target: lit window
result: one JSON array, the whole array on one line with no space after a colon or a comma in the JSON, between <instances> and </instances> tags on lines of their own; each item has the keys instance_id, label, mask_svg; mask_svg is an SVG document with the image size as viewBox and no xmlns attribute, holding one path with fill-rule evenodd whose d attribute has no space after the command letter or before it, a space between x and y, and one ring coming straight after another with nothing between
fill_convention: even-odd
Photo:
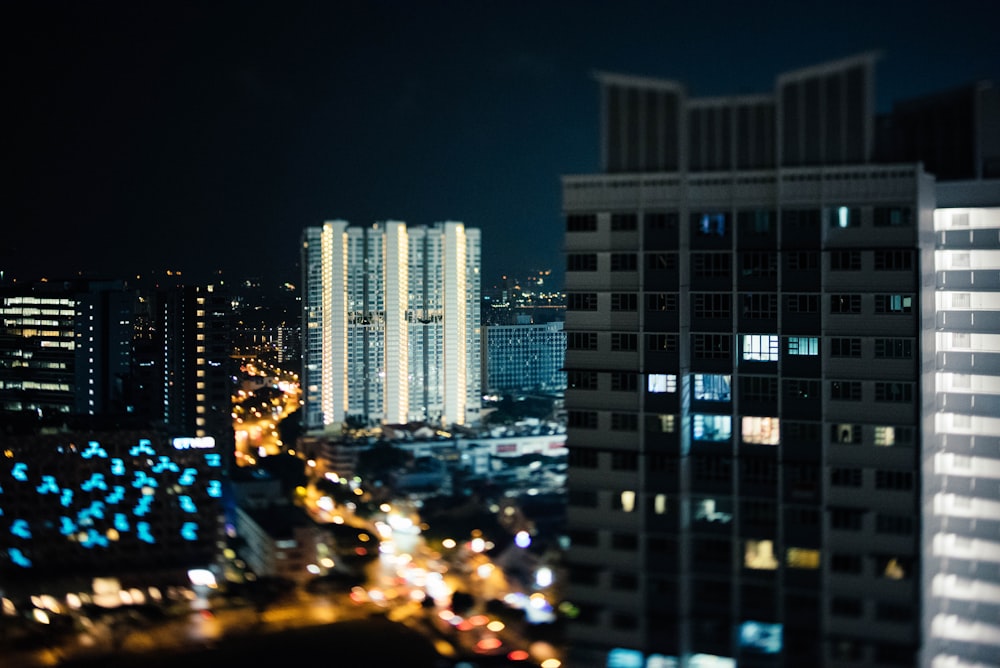
<instances>
[{"instance_id":1,"label":"lit window","mask_svg":"<svg viewBox=\"0 0 1000 668\"><path fill-rule=\"evenodd\" d=\"M716 499L710 498L696 500L695 507L694 521L715 522L722 524L726 524L730 522L732 518L732 513L724 511L732 509L728 508L721 508Z\"/></svg>"},{"instance_id":2,"label":"lit window","mask_svg":"<svg viewBox=\"0 0 1000 668\"><path fill-rule=\"evenodd\" d=\"M621 509L625 512L633 512L635 508L635 499L636 495L634 491L627 490L620 493L620 499Z\"/></svg>"},{"instance_id":3,"label":"lit window","mask_svg":"<svg viewBox=\"0 0 1000 668\"><path fill-rule=\"evenodd\" d=\"M787 350L789 355L794 355L815 356L819 354L819 342L818 337L787 337Z\"/></svg>"},{"instance_id":4,"label":"lit window","mask_svg":"<svg viewBox=\"0 0 1000 668\"><path fill-rule=\"evenodd\" d=\"M656 494L654 498L654 510L655 514L665 514L667 511L667 499L665 494Z\"/></svg>"},{"instance_id":5,"label":"lit window","mask_svg":"<svg viewBox=\"0 0 1000 668\"><path fill-rule=\"evenodd\" d=\"M791 547L786 550L786 562L789 568L808 569L818 569L820 564L820 550Z\"/></svg>"},{"instance_id":6,"label":"lit window","mask_svg":"<svg viewBox=\"0 0 1000 668\"><path fill-rule=\"evenodd\" d=\"M775 570L778 566L778 562L774 555L774 545L772 540L747 540L745 546L744 566L747 568L761 570Z\"/></svg>"},{"instance_id":7,"label":"lit window","mask_svg":"<svg viewBox=\"0 0 1000 668\"><path fill-rule=\"evenodd\" d=\"M694 397L696 400L713 401L729 401L731 396L731 376L720 374L694 374Z\"/></svg>"},{"instance_id":8,"label":"lit window","mask_svg":"<svg viewBox=\"0 0 1000 668\"><path fill-rule=\"evenodd\" d=\"M728 440L731 436L731 416L723 415L693 414L693 438L696 440L720 442Z\"/></svg>"},{"instance_id":9,"label":"lit window","mask_svg":"<svg viewBox=\"0 0 1000 668\"><path fill-rule=\"evenodd\" d=\"M677 376L674 374L649 374L647 386L648 392L653 393L675 393L677 388Z\"/></svg>"},{"instance_id":10,"label":"lit window","mask_svg":"<svg viewBox=\"0 0 1000 668\"><path fill-rule=\"evenodd\" d=\"M778 360L779 352L778 335L756 334L742 336L743 341L742 356L743 361L764 361L769 362Z\"/></svg>"},{"instance_id":11,"label":"lit window","mask_svg":"<svg viewBox=\"0 0 1000 668\"><path fill-rule=\"evenodd\" d=\"M742 424L741 435L743 442L753 444L776 445L779 443L779 419L776 417L750 417L746 416L742 418Z\"/></svg>"},{"instance_id":12,"label":"lit window","mask_svg":"<svg viewBox=\"0 0 1000 668\"><path fill-rule=\"evenodd\" d=\"M698 234L706 236L711 235L726 236L726 216L722 213L706 213L701 215L698 227Z\"/></svg>"},{"instance_id":13,"label":"lit window","mask_svg":"<svg viewBox=\"0 0 1000 668\"><path fill-rule=\"evenodd\" d=\"M860 210L857 208L852 208L845 206L837 206L824 209L824 216L829 227L837 227L841 228L856 227L860 225Z\"/></svg>"},{"instance_id":14,"label":"lit window","mask_svg":"<svg viewBox=\"0 0 1000 668\"><path fill-rule=\"evenodd\" d=\"M891 446L895 444L895 431L894 427L888 426L876 426L874 433L874 444L877 446Z\"/></svg>"}]
</instances>

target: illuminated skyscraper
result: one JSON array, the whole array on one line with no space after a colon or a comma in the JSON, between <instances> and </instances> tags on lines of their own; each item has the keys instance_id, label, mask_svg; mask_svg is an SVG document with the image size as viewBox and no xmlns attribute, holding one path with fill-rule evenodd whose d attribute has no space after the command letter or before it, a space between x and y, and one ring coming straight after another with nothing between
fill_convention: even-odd
<instances>
[{"instance_id":1,"label":"illuminated skyscraper","mask_svg":"<svg viewBox=\"0 0 1000 668\"><path fill-rule=\"evenodd\" d=\"M576 666L969 666L995 663L1000 582L996 411L997 343L991 334L1000 196L995 89L901 108L875 123L872 55L865 54L780 75L773 94L694 99L677 82L601 73L602 174L564 177L569 493L568 598L580 611L568 634ZM939 183L932 168L948 179L980 179L973 185ZM949 118L963 127L932 135ZM953 249L947 260L957 273L934 265ZM950 160L952 149L968 160Z\"/></svg>"},{"instance_id":2,"label":"illuminated skyscraper","mask_svg":"<svg viewBox=\"0 0 1000 668\"><path fill-rule=\"evenodd\" d=\"M404 222L389 221L365 227L351 226L345 221L333 221L303 231L303 388L305 425L312 430L353 418L369 424L421 421L448 424L466 424L478 420L480 409L480 232L456 221L408 228Z\"/></svg>"}]
</instances>

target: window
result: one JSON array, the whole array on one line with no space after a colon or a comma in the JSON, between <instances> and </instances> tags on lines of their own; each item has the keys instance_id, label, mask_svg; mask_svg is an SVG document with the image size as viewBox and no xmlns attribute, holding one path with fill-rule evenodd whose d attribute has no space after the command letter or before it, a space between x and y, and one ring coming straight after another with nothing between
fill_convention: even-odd
<instances>
[{"instance_id":1,"label":"window","mask_svg":"<svg viewBox=\"0 0 1000 668\"><path fill-rule=\"evenodd\" d=\"M821 425L813 422L798 422L785 420L782 430L783 436L785 442L819 447L821 440Z\"/></svg>"},{"instance_id":2,"label":"window","mask_svg":"<svg viewBox=\"0 0 1000 668\"><path fill-rule=\"evenodd\" d=\"M789 251L785 253L786 268L792 271L814 271L819 269L819 253L815 251Z\"/></svg>"},{"instance_id":3,"label":"window","mask_svg":"<svg viewBox=\"0 0 1000 668\"><path fill-rule=\"evenodd\" d=\"M572 214L567 217L567 232L588 232L597 230L597 218L596 214Z\"/></svg>"},{"instance_id":4,"label":"window","mask_svg":"<svg viewBox=\"0 0 1000 668\"><path fill-rule=\"evenodd\" d=\"M856 314L861 312L861 296L858 294L832 294L830 298L830 312L834 314Z\"/></svg>"},{"instance_id":5,"label":"window","mask_svg":"<svg viewBox=\"0 0 1000 668\"><path fill-rule=\"evenodd\" d=\"M592 351L597 350L597 334L594 332L567 332L567 350L587 350Z\"/></svg>"},{"instance_id":6,"label":"window","mask_svg":"<svg viewBox=\"0 0 1000 668\"><path fill-rule=\"evenodd\" d=\"M567 413L567 423L570 428L596 429L598 425L598 416L596 411L569 410Z\"/></svg>"},{"instance_id":7,"label":"window","mask_svg":"<svg viewBox=\"0 0 1000 668\"><path fill-rule=\"evenodd\" d=\"M891 271L912 270L913 266L913 252L909 250L876 250L874 253L874 269L877 271Z\"/></svg>"},{"instance_id":8,"label":"window","mask_svg":"<svg viewBox=\"0 0 1000 668\"><path fill-rule=\"evenodd\" d=\"M845 206L838 206L836 207L827 207L823 209L823 214L826 226L830 227L841 228L856 227L860 226L860 210L857 208L853 208Z\"/></svg>"},{"instance_id":9,"label":"window","mask_svg":"<svg viewBox=\"0 0 1000 668\"><path fill-rule=\"evenodd\" d=\"M693 475L695 480L709 482L730 482L732 471L732 460L729 456L706 455L695 455L692 457L693 463Z\"/></svg>"},{"instance_id":10,"label":"window","mask_svg":"<svg viewBox=\"0 0 1000 668\"><path fill-rule=\"evenodd\" d=\"M612 534L611 539L611 545L613 549L633 551L638 549L638 536L635 534L617 532Z\"/></svg>"},{"instance_id":11,"label":"window","mask_svg":"<svg viewBox=\"0 0 1000 668\"><path fill-rule=\"evenodd\" d=\"M693 316L699 318L728 318L731 314L731 295L727 293L692 293Z\"/></svg>"},{"instance_id":12,"label":"window","mask_svg":"<svg viewBox=\"0 0 1000 668\"><path fill-rule=\"evenodd\" d=\"M835 400L852 401L861 401L862 395L861 381L845 381L837 380L830 382L830 398Z\"/></svg>"},{"instance_id":13,"label":"window","mask_svg":"<svg viewBox=\"0 0 1000 668\"><path fill-rule=\"evenodd\" d=\"M789 547L786 551L786 564L790 568L814 570L819 568L820 564L820 550L797 547Z\"/></svg>"},{"instance_id":14,"label":"window","mask_svg":"<svg viewBox=\"0 0 1000 668\"><path fill-rule=\"evenodd\" d=\"M567 254L567 271L597 271L597 255L593 253L581 254L575 253Z\"/></svg>"},{"instance_id":15,"label":"window","mask_svg":"<svg viewBox=\"0 0 1000 668\"><path fill-rule=\"evenodd\" d=\"M772 318L777 318L777 296L769 293L742 294L742 317L755 319Z\"/></svg>"},{"instance_id":16,"label":"window","mask_svg":"<svg viewBox=\"0 0 1000 668\"><path fill-rule=\"evenodd\" d=\"M610 339L610 347L611 351L637 351L637 345L638 335L634 333L630 333L612 332Z\"/></svg>"},{"instance_id":17,"label":"window","mask_svg":"<svg viewBox=\"0 0 1000 668\"><path fill-rule=\"evenodd\" d=\"M744 567L749 569L762 570L775 570L778 566L778 562L774 554L774 544L772 540L748 540L745 542L744 563Z\"/></svg>"},{"instance_id":18,"label":"window","mask_svg":"<svg viewBox=\"0 0 1000 668\"><path fill-rule=\"evenodd\" d=\"M692 334L692 353L694 357L704 359L726 359L730 357L730 339L729 335L719 334Z\"/></svg>"},{"instance_id":19,"label":"window","mask_svg":"<svg viewBox=\"0 0 1000 668\"><path fill-rule=\"evenodd\" d=\"M647 379L647 391L650 393L675 393L677 389L677 376L674 374L666 374L650 373Z\"/></svg>"},{"instance_id":20,"label":"window","mask_svg":"<svg viewBox=\"0 0 1000 668\"><path fill-rule=\"evenodd\" d=\"M878 470L875 473L875 489L901 490L905 491L913 489L914 479L913 471L900 471Z\"/></svg>"},{"instance_id":21,"label":"window","mask_svg":"<svg viewBox=\"0 0 1000 668\"><path fill-rule=\"evenodd\" d=\"M875 382L875 401L882 402L905 403L913 402L913 384L906 382Z\"/></svg>"},{"instance_id":22,"label":"window","mask_svg":"<svg viewBox=\"0 0 1000 668\"><path fill-rule=\"evenodd\" d=\"M861 555L838 553L832 553L830 561L831 571L841 573L860 574L863 569L863 561Z\"/></svg>"},{"instance_id":23,"label":"window","mask_svg":"<svg viewBox=\"0 0 1000 668\"><path fill-rule=\"evenodd\" d=\"M677 263L677 257L676 253L665 253L659 252L657 253L648 253L646 256L646 268L652 271L669 270L676 269Z\"/></svg>"},{"instance_id":24,"label":"window","mask_svg":"<svg viewBox=\"0 0 1000 668\"><path fill-rule=\"evenodd\" d=\"M820 300L818 294L791 294L785 296L786 302L786 307L789 313L818 313Z\"/></svg>"},{"instance_id":25,"label":"window","mask_svg":"<svg viewBox=\"0 0 1000 668\"><path fill-rule=\"evenodd\" d=\"M647 342L647 349L651 351L672 352L677 352L678 348L678 334L666 334L660 333L658 334L647 334L646 338Z\"/></svg>"},{"instance_id":26,"label":"window","mask_svg":"<svg viewBox=\"0 0 1000 668\"><path fill-rule=\"evenodd\" d=\"M677 308L677 293L650 293L646 295L646 307L648 311L676 312Z\"/></svg>"},{"instance_id":27,"label":"window","mask_svg":"<svg viewBox=\"0 0 1000 668\"><path fill-rule=\"evenodd\" d=\"M911 445L913 442L913 427L874 426L874 444L877 446L887 447L897 445Z\"/></svg>"},{"instance_id":28,"label":"window","mask_svg":"<svg viewBox=\"0 0 1000 668\"><path fill-rule=\"evenodd\" d=\"M724 253L691 253L691 265L692 277L697 278L726 278L730 276L731 268L731 258L730 254Z\"/></svg>"},{"instance_id":29,"label":"window","mask_svg":"<svg viewBox=\"0 0 1000 668\"><path fill-rule=\"evenodd\" d=\"M874 355L877 358L894 359L908 359L912 358L913 340L906 338L876 338L874 342Z\"/></svg>"},{"instance_id":30,"label":"window","mask_svg":"<svg viewBox=\"0 0 1000 668\"><path fill-rule=\"evenodd\" d=\"M792 378L783 380L783 394L785 398L798 400L813 399L820 399L820 381L813 379L800 379Z\"/></svg>"},{"instance_id":31,"label":"window","mask_svg":"<svg viewBox=\"0 0 1000 668\"><path fill-rule=\"evenodd\" d=\"M633 392L637 390L638 386L638 373L616 371L610 373L611 385L611 391L628 391Z\"/></svg>"},{"instance_id":32,"label":"window","mask_svg":"<svg viewBox=\"0 0 1000 668\"><path fill-rule=\"evenodd\" d=\"M575 468L594 469L598 468L598 454L595 450L576 447L568 447L567 463L570 467ZM594 418L596 426L596 413ZM594 504L596 507L596 500Z\"/></svg>"},{"instance_id":33,"label":"window","mask_svg":"<svg viewBox=\"0 0 1000 668\"><path fill-rule=\"evenodd\" d=\"M874 226L908 226L912 225L913 219L911 207L876 207L874 210Z\"/></svg>"},{"instance_id":34,"label":"window","mask_svg":"<svg viewBox=\"0 0 1000 668\"><path fill-rule=\"evenodd\" d=\"M615 451L611 453L611 470L638 470L638 454L635 452L629 452ZM629 507L634 506L635 492L623 492L622 495L627 494L631 496L632 502Z\"/></svg>"},{"instance_id":35,"label":"window","mask_svg":"<svg viewBox=\"0 0 1000 668\"><path fill-rule=\"evenodd\" d=\"M611 418L610 429L614 431L638 431L638 416L634 413L618 413L616 412L611 414Z\"/></svg>"},{"instance_id":36,"label":"window","mask_svg":"<svg viewBox=\"0 0 1000 668\"><path fill-rule=\"evenodd\" d=\"M619 590L634 590L638 589L638 577L636 573L630 572L625 573L621 572L613 572L611 578L611 588Z\"/></svg>"},{"instance_id":37,"label":"window","mask_svg":"<svg viewBox=\"0 0 1000 668\"><path fill-rule=\"evenodd\" d=\"M771 445L776 445L780 442L779 425L779 419L776 417L757 417L743 416L742 421L741 436L744 443L752 444Z\"/></svg>"},{"instance_id":38,"label":"window","mask_svg":"<svg viewBox=\"0 0 1000 668\"><path fill-rule=\"evenodd\" d=\"M761 361L770 362L777 361L779 356L779 344L777 335L746 334L748 335L742 335L742 360L747 361Z\"/></svg>"},{"instance_id":39,"label":"window","mask_svg":"<svg viewBox=\"0 0 1000 668\"><path fill-rule=\"evenodd\" d=\"M567 293L567 311L596 311L598 307L598 300L597 293Z\"/></svg>"},{"instance_id":40,"label":"window","mask_svg":"<svg viewBox=\"0 0 1000 668\"><path fill-rule=\"evenodd\" d=\"M819 339L816 337L786 337L787 347L787 351L789 355L800 356L815 356L819 354Z\"/></svg>"},{"instance_id":41,"label":"window","mask_svg":"<svg viewBox=\"0 0 1000 668\"><path fill-rule=\"evenodd\" d=\"M593 390L597 390L597 373L593 371L579 371L571 370L567 372L567 384L570 389Z\"/></svg>"},{"instance_id":42,"label":"window","mask_svg":"<svg viewBox=\"0 0 1000 668\"><path fill-rule=\"evenodd\" d=\"M837 596L830 599L830 613L834 616L856 618L862 617L864 612L863 600L861 598Z\"/></svg>"},{"instance_id":43,"label":"window","mask_svg":"<svg viewBox=\"0 0 1000 668\"><path fill-rule=\"evenodd\" d=\"M830 252L830 268L834 271L856 271L861 269L861 255L860 251L854 250L839 250Z\"/></svg>"},{"instance_id":44,"label":"window","mask_svg":"<svg viewBox=\"0 0 1000 668\"><path fill-rule=\"evenodd\" d=\"M649 433L674 433L676 425L676 416L671 414L650 414L646 416L646 428Z\"/></svg>"},{"instance_id":45,"label":"window","mask_svg":"<svg viewBox=\"0 0 1000 668\"><path fill-rule=\"evenodd\" d=\"M777 254L772 252L749 252L740 253L740 275L744 277L773 278L777 276Z\"/></svg>"},{"instance_id":46,"label":"window","mask_svg":"<svg viewBox=\"0 0 1000 668\"><path fill-rule=\"evenodd\" d=\"M729 440L731 436L731 416L725 415L695 414L692 417L692 432L694 440L716 442L720 442Z\"/></svg>"},{"instance_id":47,"label":"window","mask_svg":"<svg viewBox=\"0 0 1000 668\"><path fill-rule=\"evenodd\" d=\"M637 256L633 253L612 253L610 257L610 269L612 272L621 271L637 271Z\"/></svg>"},{"instance_id":48,"label":"window","mask_svg":"<svg viewBox=\"0 0 1000 668\"><path fill-rule=\"evenodd\" d=\"M567 491L567 504L571 506L590 508L598 508L598 493L594 490L571 489Z\"/></svg>"},{"instance_id":49,"label":"window","mask_svg":"<svg viewBox=\"0 0 1000 668\"><path fill-rule=\"evenodd\" d=\"M732 518L732 503L726 499L703 498L705 499L695 499L693 504L694 514L693 521L726 524L730 522Z\"/></svg>"},{"instance_id":50,"label":"window","mask_svg":"<svg viewBox=\"0 0 1000 668\"><path fill-rule=\"evenodd\" d=\"M856 337L834 337L830 339L830 353L831 357L842 357L857 358L861 357L861 339Z\"/></svg>"},{"instance_id":51,"label":"window","mask_svg":"<svg viewBox=\"0 0 1000 668\"><path fill-rule=\"evenodd\" d=\"M830 509L831 527L835 529L857 531L861 531L864 513L864 510L853 508L835 508Z\"/></svg>"},{"instance_id":52,"label":"window","mask_svg":"<svg viewBox=\"0 0 1000 668\"><path fill-rule=\"evenodd\" d=\"M876 517L876 532L897 535L912 535L914 532L914 517L905 515L886 515L878 514Z\"/></svg>"},{"instance_id":53,"label":"window","mask_svg":"<svg viewBox=\"0 0 1000 668\"><path fill-rule=\"evenodd\" d=\"M862 469L854 467L835 467L830 470L830 483L832 486L845 487L862 487Z\"/></svg>"},{"instance_id":54,"label":"window","mask_svg":"<svg viewBox=\"0 0 1000 668\"><path fill-rule=\"evenodd\" d=\"M875 296L875 313L881 313L900 314L912 312L913 299L912 296L899 294L891 295L882 294Z\"/></svg>"},{"instance_id":55,"label":"window","mask_svg":"<svg viewBox=\"0 0 1000 668\"><path fill-rule=\"evenodd\" d=\"M649 212L644 214L644 220L646 228L650 230L659 230L676 229L679 218L677 212Z\"/></svg>"},{"instance_id":56,"label":"window","mask_svg":"<svg viewBox=\"0 0 1000 668\"><path fill-rule=\"evenodd\" d=\"M611 293L611 311L626 311L631 312L637 310L638 295L634 293Z\"/></svg>"},{"instance_id":57,"label":"window","mask_svg":"<svg viewBox=\"0 0 1000 668\"><path fill-rule=\"evenodd\" d=\"M692 214L692 219L694 222L694 234L697 236L725 236L727 233L728 214L720 212L714 212L710 213Z\"/></svg>"},{"instance_id":58,"label":"window","mask_svg":"<svg viewBox=\"0 0 1000 668\"><path fill-rule=\"evenodd\" d=\"M741 211L737 214L741 229L741 233L749 235L769 235L773 229L774 217L774 212L767 210L747 210Z\"/></svg>"},{"instance_id":59,"label":"window","mask_svg":"<svg viewBox=\"0 0 1000 668\"><path fill-rule=\"evenodd\" d=\"M694 374L693 382L694 388L694 399L702 401L730 401L731 397L731 376L720 374Z\"/></svg>"},{"instance_id":60,"label":"window","mask_svg":"<svg viewBox=\"0 0 1000 668\"><path fill-rule=\"evenodd\" d=\"M852 424L845 424L841 423L831 425L831 442L841 444L861 444L861 429L860 425Z\"/></svg>"},{"instance_id":61,"label":"window","mask_svg":"<svg viewBox=\"0 0 1000 668\"><path fill-rule=\"evenodd\" d=\"M638 218L636 214L632 213L616 213L611 215L611 231L636 231L638 226L637 223Z\"/></svg>"},{"instance_id":62,"label":"window","mask_svg":"<svg viewBox=\"0 0 1000 668\"><path fill-rule=\"evenodd\" d=\"M755 376L741 375L739 379L739 393L741 401L754 402L772 402L777 400L777 378L772 376Z\"/></svg>"}]
</instances>

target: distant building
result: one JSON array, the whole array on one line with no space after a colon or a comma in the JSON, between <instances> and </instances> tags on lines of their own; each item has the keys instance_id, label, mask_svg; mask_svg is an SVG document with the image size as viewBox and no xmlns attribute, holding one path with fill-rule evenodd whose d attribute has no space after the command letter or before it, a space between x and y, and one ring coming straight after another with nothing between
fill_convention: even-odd
<instances>
[{"instance_id":1,"label":"distant building","mask_svg":"<svg viewBox=\"0 0 1000 668\"><path fill-rule=\"evenodd\" d=\"M303 292L303 360L302 379L305 428L314 430L341 423L350 418L368 425L422 421L444 424L466 424L478 421L481 407L480 354L480 231L455 221L412 227L394 220L365 227L351 226L345 221L334 221L305 229L302 240Z\"/></svg>"},{"instance_id":2,"label":"distant building","mask_svg":"<svg viewBox=\"0 0 1000 668\"><path fill-rule=\"evenodd\" d=\"M997 568L1000 443L997 336L1000 200L997 90L987 84L897 107L897 113L876 123L874 112L874 56L864 54L779 75L773 94L694 99L676 82L600 72L603 173L563 177L563 201L566 218L568 511L567 598L580 612L567 629L572 665L789 666L993 666L1000 649L1000 572Z\"/></svg>"},{"instance_id":3,"label":"distant building","mask_svg":"<svg viewBox=\"0 0 1000 668\"><path fill-rule=\"evenodd\" d=\"M0 575L10 587L17 582L51 581L69 577L112 576L140 572L183 572L190 567L208 567L215 562L218 541L222 538L221 501L225 459L214 439L205 437L169 436L160 431L104 431L100 432L66 432L43 435L4 435L0 476Z\"/></svg>"},{"instance_id":4,"label":"distant building","mask_svg":"<svg viewBox=\"0 0 1000 668\"><path fill-rule=\"evenodd\" d=\"M541 324L490 325L483 328L484 354L483 388L490 393L526 392L561 393L566 388L566 375L563 369L566 339L562 321Z\"/></svg>"}]
</instances>

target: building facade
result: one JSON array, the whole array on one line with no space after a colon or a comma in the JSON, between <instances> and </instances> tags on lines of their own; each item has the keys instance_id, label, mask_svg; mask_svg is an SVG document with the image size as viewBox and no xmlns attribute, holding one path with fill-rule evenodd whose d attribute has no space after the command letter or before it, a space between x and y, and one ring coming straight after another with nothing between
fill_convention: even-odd
<instances>
[{"instance_id":1,"label":"building facade","mask_svg":"<svg viewBox=\"0 0 1000 668\"><path fill-rule=\"evenodd\" d=\"M412 227L394 220L369 226L351 226L345 221L331 221L303 232L303 371L304 425L312 430L354 419L368 425L422 421L446 424L467 424L478 420L480 409L480 287L481 247L479 230L455 221Z\"/></svg>"},{"instance_id":2,"label":"building facade","mask_svg":"<svg viewBox=\"0 0 1000 668\"><path fill-rule=\"evenodd\" d=\"M924 492L940 390L936 354L935 208L938 184L919 161L874 160L878 126L874 113L874 55L862 55L779 75L773 94L692 100L676 82L600 73L603 174L564 177L568 448L569 599L580 611L568 634L576 665L788 666L945 665L930 648L926 609L933 603L921 584L930 577L921 532L929 501ZM979 563L996 559L992 543L980 545ZM956 632L970 634L983 605ZM992 481L984 497L997 499Z\"/></svg>"},{"instance_id":3,"label":"building facade","mask_svg":"<svg viewBox=\"0 0 1000 668\"><path fill-rule=\"evenodd\" d=\"M494 393L521 392L562 393L566 387L566 376L563 367L565 352L565 334L562 320L540 324L490 325L483 328L484 349L485 353L483 380L484 391Z\"/></svg>"}]
</instances>

